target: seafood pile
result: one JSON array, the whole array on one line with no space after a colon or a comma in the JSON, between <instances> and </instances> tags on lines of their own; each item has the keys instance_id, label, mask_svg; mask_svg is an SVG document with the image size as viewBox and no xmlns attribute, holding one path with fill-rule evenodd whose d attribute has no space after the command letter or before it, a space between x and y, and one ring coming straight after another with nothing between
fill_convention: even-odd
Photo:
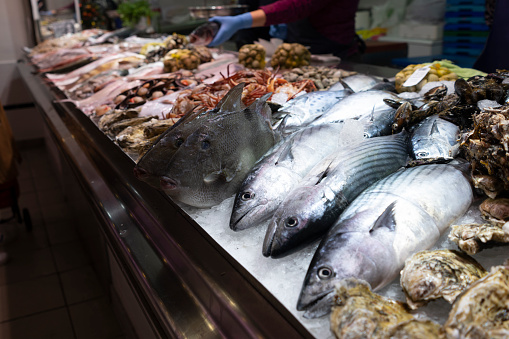
<instances>
[{"instance_id":1,"label":"seafood pile","mask_svg":"<svg viewBox=\"0 0 509 339\"><path fill-rule=\"evenodd\" d=\"M283 78L290 82L300 81L306 79L312 79L315 85L318 90L326 90L328 89L342 79L350 76L356 74L356 72L351 72L343 70L328 67L324 66L305 66L291 69L283 73Z\"/></svg>"},{"instance_id":2,"label":"seafood pile","mask_svg":"<svg viewBox=\"0 0 509 339\"><path fill-rule=\"evenodd\" d=\"M51 63L34 52L33 61L42 69L56 69L85 59L88 64L63 74L48 73L44 77L58 88L108 136L137 162L134 171L137 178L163 191L199 221L201 213L215 213L217 206L227 206L221 236L242 243L257 240L255 266L274 265L296 257L305 267L291 286L302 284L289 307L299 318L311 322L328 315L332 332L339 337L474 337L481 332L488 336L507 335L507 267L484 268L469 255L509 243L509 219L507 155L509 148L507 72L455 80L456 75L432 66L425 83L415 86L416 93L398 93L393 83L365 74L355 74L332 68L311 66L300 46L282 45L274 70L260 67L254 47L245 52L245 70L234 58L223 58L203 46L216 32L209 24L191 35L192 49L183 36L173 35L164 40L144 41L137 52L96 44L87 50L68 45L54 51L44 50L62 61ZM414 315L442 298L453 304L446 322L441 324ZM396 281L401 283L398 293L407 301L395 301L376 295ZM473 211L486 222L454 225L457 219ZM480 212L470 207L485 195L493 199L480 204ZM462 251L432 250L444 244ZM248 249L237 245L238 252ZM276 67L290 67L280 72ZM433 75L446 77L439 81Z\"/></svg>"}]
</instances>

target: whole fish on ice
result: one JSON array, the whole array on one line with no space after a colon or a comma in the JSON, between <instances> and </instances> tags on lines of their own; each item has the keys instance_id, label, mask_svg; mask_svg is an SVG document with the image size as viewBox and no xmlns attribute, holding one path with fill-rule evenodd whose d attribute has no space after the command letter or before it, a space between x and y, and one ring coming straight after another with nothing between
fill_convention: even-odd
<instances>
[{"instance_id":1,"label":"whole fish on ice","mask_svg":"<svg viewBox=\"0 0 509 339\"><path fill-rule=\"evenodd\" d=\"M279 112L287 113L282 123L281 129L285 135L286 134L293 132L308 125L319 117L333 105L340 101L349 95L353 93L351 90L342 90L338 91L320 91L310 92L299 96L286 102L278 111Z\"/></svg>"},{"instance_id":2,"label":"whole fish on ice","mask_svg":"<svg viewBox=\"0 0 509 339\"><path fill-rule=\"evenodd\" d=\"M269 122L262 112L270 111L266 103L269 94L257 100L247 108L242 104L241 99L244 82L230 90L215 109L216 113L207 118L198 120L207 123L199 123L195 130L190 133L185 140L178 140L177 148L171 158L158 158L150 155L156 147L151 148L140 161L135 169L135 173L140 179L154 183L154 179L159 179L159 186L166 194L179 201L194 207L210 207L217 204L236 193L245 177L254 165L277 141L277 137L271 127ZM164 135L158 142L162 142ZM179 130L177 125L174 129Z\"/></svg>"},{"instance_id":3,"label":"whole fish on ice","mask_svg":"<svg viewBox=\"0 0 509 339\"><path fill-rule=\"evenodd\" d=\"M342 144L346 144L349 140L343 140L341 132L343 124L330 124L305 128L293 134L273 148L264 158L259 161L246 177L236 196L230 222L230 228L236 231L255 226L269 219L286 196L311 169L315 165L329 154L337 150Z\"/></svg>"},{"instance_id":4,"label":"whole fish on ice","mask_svg":"<svg viewBox=\"0 0 509 339\"><path fill-rule=\"evenodd\" d=\"M411 155L417 160L440 159L450 160L457 156L459 152L459 138L460 130L458 126L437 116L430 116L421 122L414 130L411 137L412 149Z\"/></svg>"},{"instance_id":5,"label":"whole fish on ice","mask_svg":"<svg viewBox=\"0 0 509 339\"><path fill-rule=\"evenodd\" d=\"M305 317L312 318L322 316L329 312L333 296L334 285L343 278L354 277L367 281L374 290L382 288L396 277L403 266L406 259L414 253L432 247L453 221L465 213L474 199L469 177L468 163L458 164L433 164L404 169L390 175L374 184L360 194L344 212L319 245L307 272L297 305L297 310L306 310Z\"/></svg>"},{"instance_id":6,"label":"whole fish on ice","mask_svg":"<svg viewBox=\"0 0 509 339\"><path fill-rule=\"evenodd\" d=\"M393 93L384 91L372 90L374 91L364 91L355 93L348 96L332 106L324 113L310 124L312 126L329 123L338 122L343 122L347 120L356 120L364 124L365 134L366 137L371 137L391 134L391 129L396 111L396 109L386 104L383 99L388 99L397 100L397 96Z\"/></svg>"},{"instance_id":7,"label":"whole fish on ice","mask_svg":"<svg viewBox=\"0 0 509 339\"><path fill-rule=\"evenodd\" d=\"M343 79L340 81L344 84L346 88L350 88L352 91L357 92L366 91L372 89L376 85L382 81L372 76L364 74L356 74Z\"/></svg>"},{"instance_id":8,"label":"whole fish on ice","mask_svg":"<svg viewBox=\"0 0 509 339\"><path fill-rule=\"evenodd\" d=\"M312 169L301 182L288 194L275 213L268 227L263 246L263 256L281 257L288 254L315 240L327 232L350 202L372 183L396 171L407 163L408 157L408 135L405 131L396 135L366 139L346 146L325 159Z\"/></svg>"}]
</instances>

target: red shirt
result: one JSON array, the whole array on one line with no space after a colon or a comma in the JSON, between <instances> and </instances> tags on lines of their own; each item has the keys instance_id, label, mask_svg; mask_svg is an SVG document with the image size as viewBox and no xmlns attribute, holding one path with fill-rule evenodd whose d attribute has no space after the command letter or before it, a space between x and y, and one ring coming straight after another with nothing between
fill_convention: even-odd
<instances>
[{"instance_id":1,"label":"red shirt","mask_svg":"<svg viewBox=\"0 0 509 339\"><path fill-rule=\"evenodd\" d=\"M355 16L358 6L359 0L280 0L271 4L259 7L266 13L266 26L284 23L289 23L307 18L312 26L320 33L326 37L341 44L347 45L352 43L355 33Z\"/></svg>"}]
</instances>

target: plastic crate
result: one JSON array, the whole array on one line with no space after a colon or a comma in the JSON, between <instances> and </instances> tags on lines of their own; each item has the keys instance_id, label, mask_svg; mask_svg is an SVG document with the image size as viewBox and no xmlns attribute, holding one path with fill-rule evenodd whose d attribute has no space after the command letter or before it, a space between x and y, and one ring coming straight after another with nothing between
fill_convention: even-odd
<instances>
[{"instance_id":1,"label":"plastic crate","mask_svg":"<svg viewBox=\"0 0 509 339\"><path fill-rule=\"evenodd\" d=\"M483 5L451 5L447 4L446 7L446 12L484 12L485 10L485 6Z\"/></svg>"},{"instance_id":2,"label":"plastic crate","mask_svg":"<svg viewBox=\"0 0 509 339\"><path fill-rule=\"evenodd\" d=\"M448 0L446 1L447 5L480 5L485 6L485 0Z\"/></svg>"},{"instance_id":3,"label":"plastic crate","mask_svg":"<svg viewBox=\"0 0 509 339\"><path fill-rule=\"evenodd\" d=\"M465 24L461 23L463 24L446 24L444 27L444 31L484 31L488 32L489 31L489 27L485 24Z\"/></svg>"},{"instance_id":4,"label":"plastic crate","mask_svg":"<svg viewBox=\"0 0 509 339\"><path fill-rule=\"evenodd\" d=\"M444 45L443 49L443 53L446 54L459 55L476 57L480 55L482 53L483 49L484 48L478 49L476 49L464 47L465 48L459 47L445 47Z\"/></svg>"},{"instance_id":5,"label":"plastic crate","mask_svg":"<svg viewBox=\"0 0 509 339\"><path fill-rule=\"evenodd\" d=\"M449 18L459 18L457 17L464 18L484 18L484 12L461 11L455 11L457 12L446 12L444 16L446 19Z\"/></svg>"},{"instance_id":6,"label":"plastic crate","mask_svg":"<svg viewBox=\"0 0 509 339\"><path fill-rule=\"evenodd\" d=\"M444 37L482 37L487 38L489 34L489 31L447 31L445 29L443 33Z\"/></svg>"},{"instance_id":7,"label":"plastic crate","mask_svg":"<svg viewBox=\"0 0 509 339\"><path fill-rule=\"evenodd\" d=\"M483 17L448 17L450 18L445 18L445 23L448 24L485 24L485 18Z\"/></svg>"},{"instance_id":8,"label":"plastic crate","mask_svg":"<svg viewBox=\"0 0 509 339\"><path fill-rule=\"evenodd\" d=\"M485 36L444 36L443 38L443 42L446 43L464 43L481 44L485 44L487 37Z\"/></svg>"}]
</instances>

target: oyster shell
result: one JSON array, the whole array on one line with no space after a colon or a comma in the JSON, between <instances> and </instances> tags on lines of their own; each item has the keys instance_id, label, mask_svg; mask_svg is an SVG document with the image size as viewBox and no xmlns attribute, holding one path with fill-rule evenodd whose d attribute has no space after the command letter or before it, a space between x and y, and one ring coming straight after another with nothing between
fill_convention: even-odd
<instances>
[{"instance_id":1,"label":"oyster shell","mask_svg":"<svg viewBox=\"0 0 509 339\"><path fill-rule=\"evenodd\" d=\"M457 244L461 250L471 255L479 252L485 247L489 247L488 242L509 243L509 223L505 223L504 227L500 227L490 224L474 224L454 225L451 227L451 231L448 237L452 241Z\"/></svg>"},{"instance_id":2,"label":"oyster shell","mask_svg":"<svg viewBox=\"0 0 509 339\"><path fill-rule=\"evenodd\" d=\"M353 278L348 278L341 281L336 287L336 294L335 301L332 307L331 320L331 329L337 338L386 338L392 326L404 321L411 320L413 317L402 303L385 298L372 292L368 283L364 281Z\"/></svg>"},{"instance_id":3,"label":"oyster shell","mask_svg":"<svg viewBox=\"0 0 509 339\"><path fill-rule=\"evenodd\" d=\"M440 325L430 320L418 319L413 319L400 323L393 327L392 327L388 337L392 339L423 339L444 338L442 330Z\"/></svg>"},{"instance_id":4,"label":"oyster shell","mask_svg":"<svg viewBox=\"0 0 509 339\"><path fill-rule=\"evenodd\" d=\"M483 190L489 197L494 198L502 192L509 190L509 106L506 105L499 108L485 108L478 114L474 115L474 126L473 130L467 132L462 135L462 143L467 159L472 163L472 176L476 187Z\"/></svg>"},{"instance_id":5,"label":"oyster shell","mask_svg":"<svg viewBox=\"0 0 509 339\"><path fill-rule=\"evenodd\" d=\"M124 149L125 152L139 154L146 148L150 146L162 133L172 126L174 122L170 119L166 120L151 119L138 125L127 127L116 136L115 140L120 147Z\"/></svg>"},{"instance_id":6,"label":"oyster shell","mask_svg":"<svg viewBox=\"0 0 509 339\"><path fill-rule=\"evenodd\" d=\"M113 124L123 120L135 118L139 115L138 111L134 110L116 110L102 116L99 120L98 123L98 127L103 131L108 131L112 124Z\"/></svg>"},{"instance_id":7,"label":"oyster shell","mask_svg":"<svg viewBox=\"0 0 509 339\"><path fill-rule=\"evenodd\" d=\"M505 198L493 199L489 198L482 202L479 208L484 219L485 219L492 224L501 227L507 222L509 221L509 199Z\"/></svg>"},{"instance_id":8,"label":"oyster shell","mask_svg":"<svg viewBox=\"0 0 509 339\"><path fill-rule=\"evenodd\" d=\"M118 121L110 125L109 128L104 130L104 132L108 135L113 138L125 129L131 126L136 126L140 124L144 123L153 119L157 119L157 117L155 116L149 116L145 117L139 117Z\"/></svg>"},{"instance_id":9,"label":"oyster shell","mask_svg":"<svg viewBox=\"0 0 509 339\"><path fill-rule=\"evenodd\" d=\"M490 273L483 278L476 281L455 300L448 318L444 325L444 330L448 338L509 338L509 272L508 261L502 266L492 267Z\"/></svg>"},{"instance_id":10,"label":"oyster shell","mask_svg":"<svg viewBox=\"0 0 509 339\"><path fill-rule=\"evenodd\" d=\"M408 303L411 309L415 309L426 304L431 300L437 299L442 297L450 303L453 303L457 296L469 285L487 274L485 270L477 261L461 252L452 250L436 250L432 251L422 251L415 254L406 260L404 269L401 272L401 277L400 281Z\"/></svg>"}]
</instances>

